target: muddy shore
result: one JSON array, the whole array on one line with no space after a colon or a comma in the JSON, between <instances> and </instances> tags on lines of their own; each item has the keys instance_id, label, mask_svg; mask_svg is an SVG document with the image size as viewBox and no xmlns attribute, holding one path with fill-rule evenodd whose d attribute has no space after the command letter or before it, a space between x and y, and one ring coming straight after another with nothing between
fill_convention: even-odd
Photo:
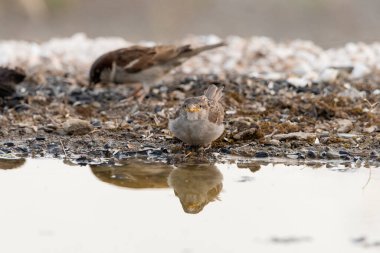
<instances>
[{"instance_id":1,"label":"muddy shore","mask_svg":"<svg viewBox=\"0 0 380 253\"><path fill-rule=\"evenodd\" d=\"M379 82L376 76L371 76L355 81L349 80L349 87L343 69L340 77L333 83L321 82L302 87L298 87L285 80L274 81L227 73L224 78L213 75L192 75L176 74L172 81L161 83L152 90L142 104L138 104L134 95L136 87L111 85L88 88L85 81L74 77L53 75L46 77L46 84L38 84L31 77L17 86L17 92L10 97L2 98L1 109L0 153L19 157L56 157L73 159L76 163L83 164L134 157L149 157L174 163L196 158L214 162L222 157L237 156L250 158L283 157L294 159L340 159L354 162L358 160L379 161L380 139L379 127L380 121L379 112L375 104L380 98L380 94L374 94ZM207 150L188 147L172 136L167 128L168 121L185 97L200 95L210 83L225 87L225 95L223 101L226 111L225 123L226 129L223 135ZM64 122L81 119L79 128L69 131Z\"/></svg>"},{"instance_id":2,"label":"muddy shore","mask_svg":"<svg viewBox=\"0 0 380 253\"><path fill-rule=\"evenodd\" d=\"M269 157L303 160L339 160L348 162L369 161L378 164L380 156L380 44L350 43L341 48L324 50L310 42L297 40L289 43L277 43L267 38L257 37L245 39L234 36L225 39L227 46L195 57L174 71L150 90L142 103L138 103L136 97L138 85L88 85L88 71L94 59L105 51L132 44L120 38L108 38L90 39L81 34L69 38L56 39L40 44L21 42L0 42L0 63L4 66L19 70L23 78L15 78L14 83L5 81L10 77L0 76L0 155L4 157L49 157L66 158L80 164L110 162L132 157L146 157L171 163L177 163L191 160L220 161L234 157L265 159ZM173 137L167 128L168 122L185 98L202 94L209 84L224 87L225 133L207 149L190 147ZM214 43L221 40L215 36L187 38L180 43L203 44ZM143 45L153 45L151 41Z\"/></svg>"}]
</instances>

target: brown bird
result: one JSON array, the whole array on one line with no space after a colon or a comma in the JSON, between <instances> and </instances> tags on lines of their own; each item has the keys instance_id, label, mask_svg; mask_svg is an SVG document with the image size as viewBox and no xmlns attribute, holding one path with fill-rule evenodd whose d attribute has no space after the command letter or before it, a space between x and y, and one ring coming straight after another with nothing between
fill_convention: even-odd
<instances>
[{"instance_id":1,"label":"brown bird","mask_svg":"<svg viewBox=\"0 0 380 253\"><path fill-rule=\"evenodd\" d=\"M212 44L196 48L193 48L189 45L180 46L166 45L151 47L135 46L124 48L109 52L99 57L92 65L89 78L90 84L101 83L114 83L118 84L133 83L142 83L145 90L149 90L149 87L153 85L171 70L180 65L190 58L204 51L220 47L226 45L223 43Z\"/></svg>"},{"instance_id":2,"label":"brown bird","mask_svg":"<svg viewBox=\"0 0 380 253\"><path fill-rule=\"evenodd\" d=\"M212 144L210 143L221 136L224 130L223 120L224 118L224 109L219 101L223 94L222 93L223 88L218 88L214 85L210 85L203 96L187 98L178 111L174 119L169 120L169 129L179 139L188 144L198 146L208 146Z\"/></svg>"},{"instance_id":3,"label":"brown bird","mask_svg":"<svg viewBox=\"0 0 380 253\"><path fill-rule=\"evenodd\" d=\"M216 165L206 164L178 164L175 169L171 171L167 180L169 184L173 189L175 194L180 200L183 209L186 213L195 214L201 212L206 205L213 201L218 200L218 196L223 188L223 175L218 169Z\"/></svg>"}]
</instances>

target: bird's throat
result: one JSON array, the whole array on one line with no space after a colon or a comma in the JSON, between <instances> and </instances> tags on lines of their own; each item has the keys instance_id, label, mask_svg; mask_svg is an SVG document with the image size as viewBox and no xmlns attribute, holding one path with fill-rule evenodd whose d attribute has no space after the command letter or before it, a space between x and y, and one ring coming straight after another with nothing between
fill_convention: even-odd
<instances>
[{"instance_id":1,"label":"bird's throat","mask_svg":"<svg viewBox=\"0 0 380 253\"><path fill-rule=\"evenodd\" d=\"M187 119L191 121L198 120L199 118L199 113L197 112L187 112Z\"/></svg>"}]
</instances>

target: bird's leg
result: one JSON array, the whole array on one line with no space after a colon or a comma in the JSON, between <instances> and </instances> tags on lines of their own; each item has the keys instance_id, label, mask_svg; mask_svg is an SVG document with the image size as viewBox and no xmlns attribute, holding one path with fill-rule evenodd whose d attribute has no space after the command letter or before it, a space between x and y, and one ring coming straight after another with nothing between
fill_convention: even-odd
<instances>
[{"instance_id":1,"label":"bird's leg","mask_svg":"<svg viewBox=\"0 0 380 253\"><path fill-rule=\"evenodd\" d=\"M128 96L126 100L136 100L140 102L143 101L140 99L141 95L144 99L144 96L142 96L143 90L143 85L140 83L133 83L135 84L131 84L129 85L133 85L133 89L132 93L128 94Z\"/></svg>"},{"instance_id":2,"label":"bird's leg","mask_svg":"<svg viewBox=\"0 0 380 253\"><path fill-rule=\"evenodd\" d=\"M146 95L148 95L150 91L150 85L146 83L143 83L143 89Z\"/></svg>"},{"instance_id":3,"label":"bird's leg","mask_svg":"<svg viewBox=\"0 0 380 253\"><path fill-rule=\"evenodd\" d=\"M149 85L146 83L142 83L142 87L136 95L138 95L137 100L141 105L147 95L149 94L150 90L150 85Z\"/></svg>"},{"instance_id":4,"label":"bird's leg","mask_svg":"<svg viewBox=\"0 0 380 253\"><path fill-rule=\"evenodd\" d=\"M139 104L143 104L142 103L147 95L149 94L150 90L150 85L149 85L145 83L135 83L137 84L133 92L128 97L129 101L131 99L135 99L137 100Z\"/></svg>"},{"instance_id":5,"label":"bird's leg","mask_svg":"<svg viewBox=\"0 0 380 253\"><path fill-rule=\"evenodd\" d=\"M134 89L132 93L133 94L128 95L131 97L137 97L140 93L142 89L142 84L140 83L136 83L134 84L133 85L133 89Z\"/></svg>"},{"instance_id":6,"label":"bird's leg","mask_svg":"<svg viewBox=\"0 0 380 253\"><path fill-rule=\"evenodd\" d=\"M204 148L205 151L211 149L212 145L210 142L209 144L205 145Z\"/></svg>"},{"instance_id":7,"label":"bird's leg","mask_svg":"<svg viewBox=\"0 0 380 253\"><path fill-rule=\"evenodd\" d=\"M149 92L149 90L146 90L145 86L143 83L142 85L136 94L137 100L139 104L142 104L146 96Z\"/></svg>"},{"instance_id":8,"label":"bird's leg","mask_svg":"<svg viewBox=\"0 0 380 253\"><path fill-rule=\"evenodd\" d=\"M115 82L116 69L117 65L116 67L116 63L117 62L113 61L112 66L110 73L110 77L109 78L110 82Z\"/></svg>"},{"instance_id":9,"label":"bird's leg","mask_svg":"<svg viewBox=\"0 0 380 253\"><path fill-rule=\"evenodd\" d=\"M198 150L202 153L203 153L209 150L210 148L211 150L211 146L212 146L210 142L209 144L207 144L200 146Z\"/></svg>"}]
</instances>

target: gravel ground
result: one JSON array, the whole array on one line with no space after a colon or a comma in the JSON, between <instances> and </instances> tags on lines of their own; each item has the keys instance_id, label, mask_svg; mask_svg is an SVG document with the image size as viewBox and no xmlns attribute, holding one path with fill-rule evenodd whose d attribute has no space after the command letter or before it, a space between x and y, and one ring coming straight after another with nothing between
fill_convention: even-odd
<instances>
[{"instance_id":1,"label":"gravel ground","mask_svg":"<svg viewBox=\"0 0 380 253\"><path fill-rule=\"evenodd\" d=\"M15 91L0 98L0 154L3 158L20 157L55 157L64 158L79 164L114 163L121 159L132 157L147 157L172 163L194 160L217 161L240 159L265 159L269 157L285 158L297 160L312 160L379 163L380 143L380 45L350 44L338 49L322 50L310 42L296 41L285 44L274 42L267 38L254 38L247 40L237 37L227 37L228 47L206 53L189 61L150 91L143 104L138 104L134 95L137 87L132 85L98 85L93 88L88 88L87 72L92 61L102 52L130 44L120 39L89 39L80 34L71 38L32 45L25 42L0 42L0 64L7 66L24 68L27 77L15 87ZM168 120L186 97L199 95L211 84L224 87L225 93L223 101L226 110L224 134L208 149L199 149L185 145L171 135L167 128ZM219 38L211 36L186 38L181 44L188 42L198 44L216 42Z\"/></svg>"}]
</instances>

